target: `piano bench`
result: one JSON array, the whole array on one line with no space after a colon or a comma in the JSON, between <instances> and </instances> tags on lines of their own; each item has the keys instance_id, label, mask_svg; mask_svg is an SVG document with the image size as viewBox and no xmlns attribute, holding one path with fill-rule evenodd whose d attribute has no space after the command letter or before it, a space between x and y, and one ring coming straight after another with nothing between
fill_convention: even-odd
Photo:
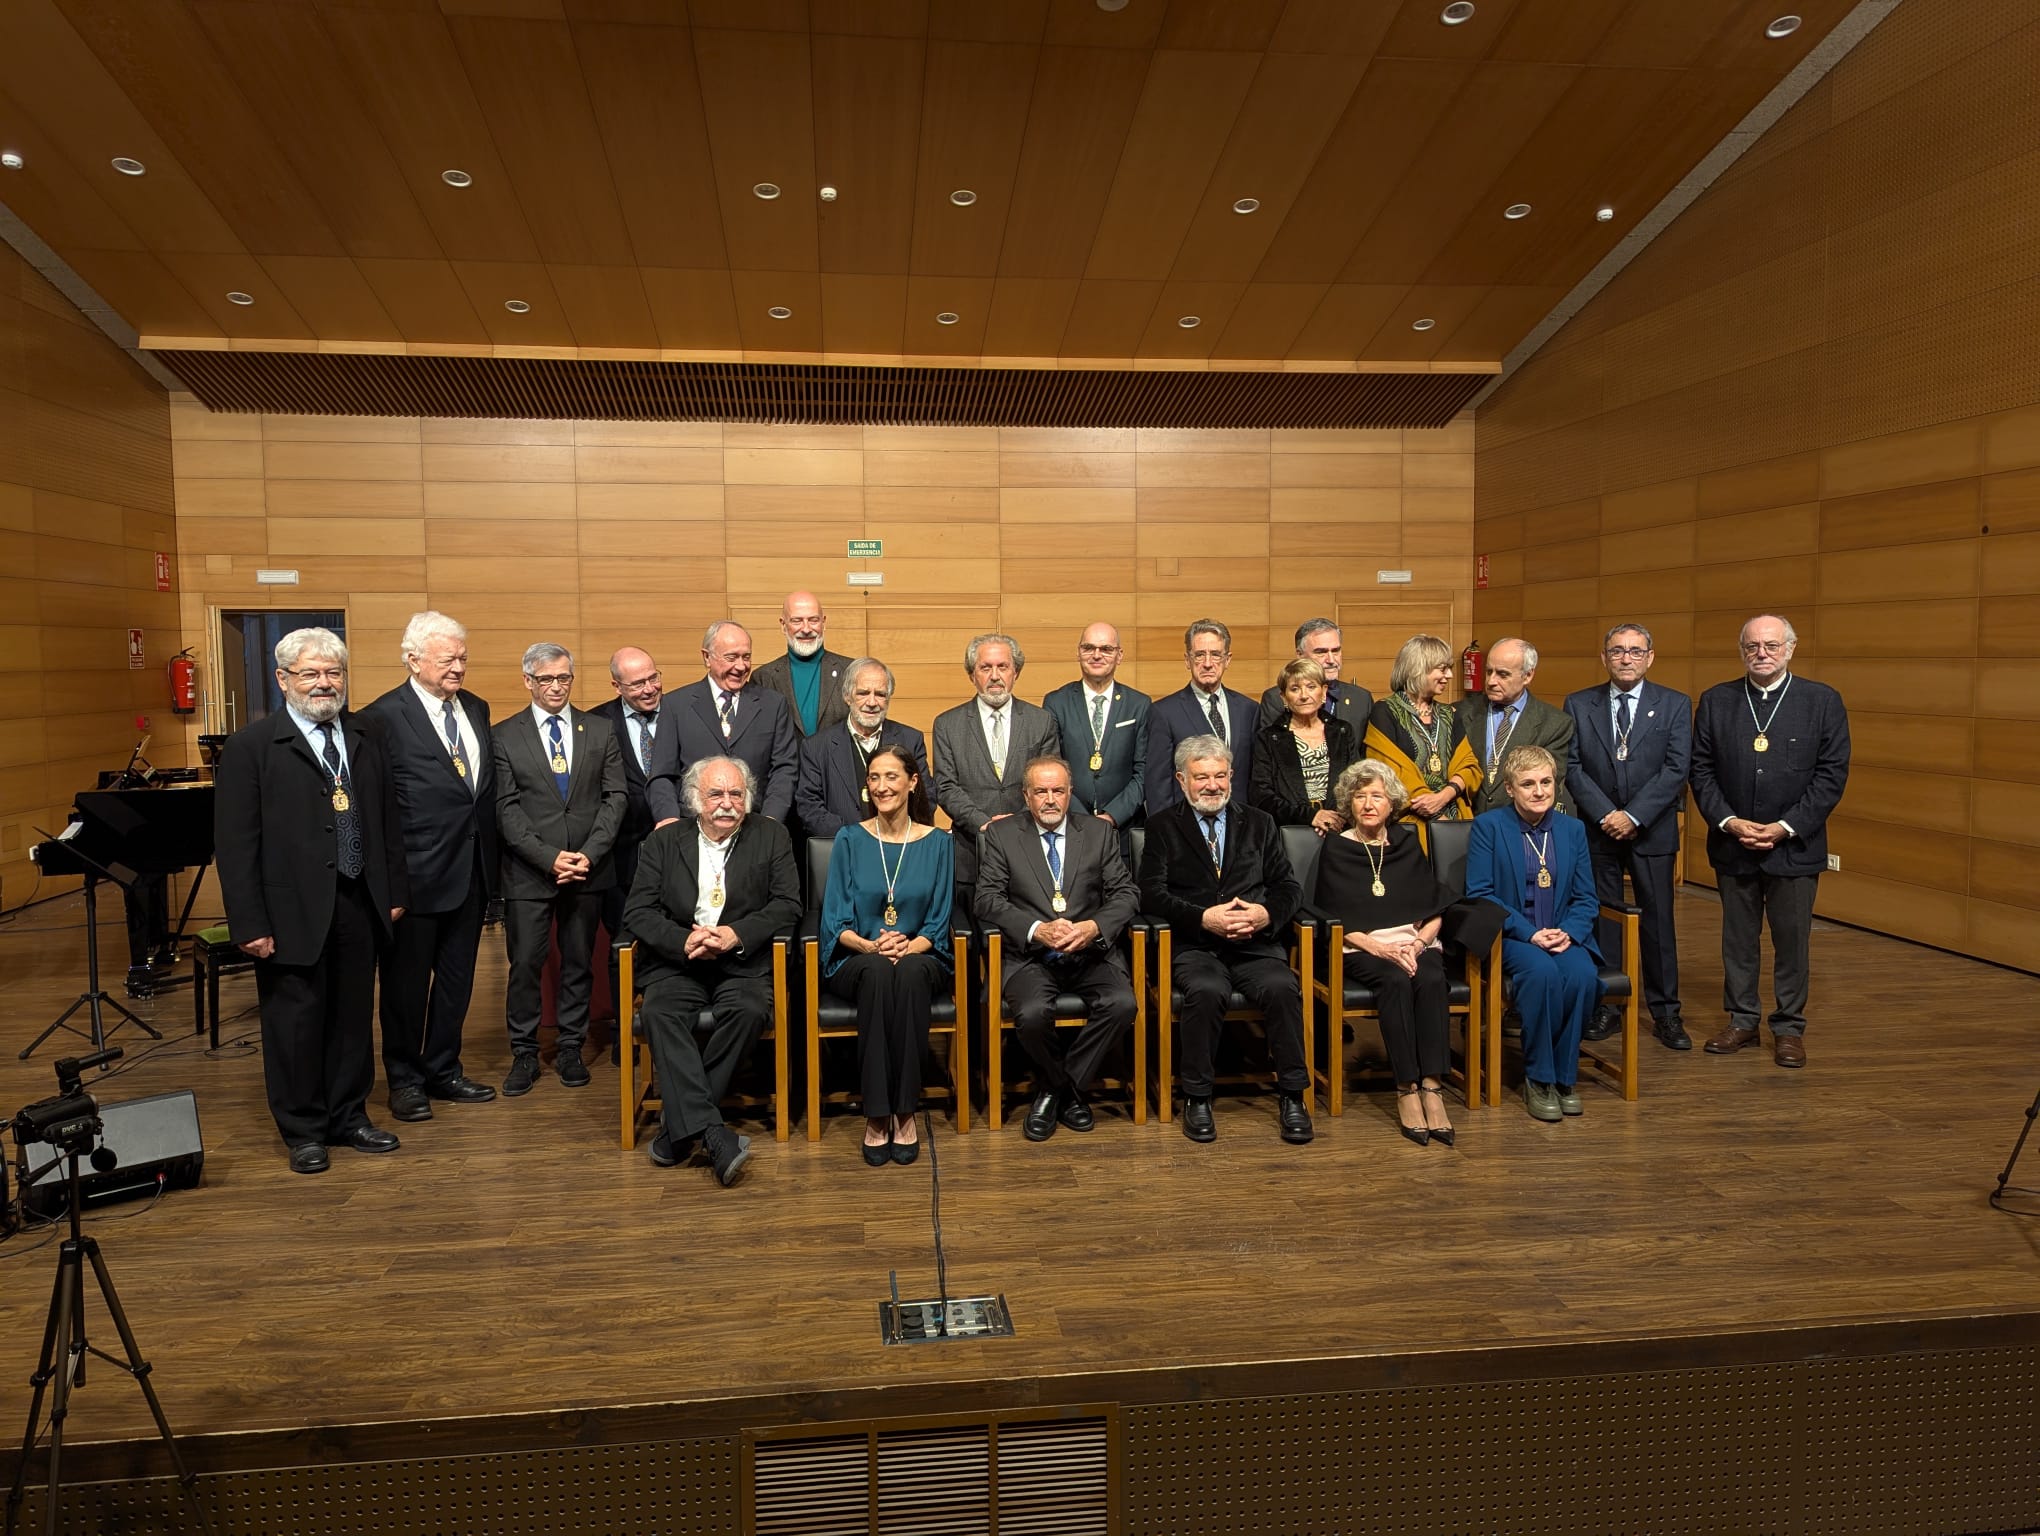
<instances>
[{"instance_id":1,"label":"piano bench","mask_svg":"<svg viewBox=\"0 0 2040 1536\"><path fill-rule=\"evenodd\" d=\"M225 924L202 929L194 937L192 949L194 968L193 990L195 1022L194 1034L210 1029L209 1047L216 1050L219 1045L219 980L222 974L253 969L255 961L240 950Z\"/></svg>"}]
</instances>

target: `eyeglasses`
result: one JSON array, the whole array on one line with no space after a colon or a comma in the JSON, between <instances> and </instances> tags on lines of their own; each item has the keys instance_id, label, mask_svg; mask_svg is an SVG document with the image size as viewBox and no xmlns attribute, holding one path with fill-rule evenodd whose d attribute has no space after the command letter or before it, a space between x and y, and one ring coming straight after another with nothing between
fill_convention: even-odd
<instances>
[{"instance_id":1,"label":"eyeglasses","mask_svg":"<svg viewBox=\"0 0 2040 1536\"><path fill-rule=\"evenodd\" d=\"M659 685L661 681L661 672L655 671L638 680L619 682L618 687L627 692L638 692Z\"/></svg>"},{"instance_id":2,"label":"eyeglasses","mask_svg":"<svg viewBox=\"0 0 2040 1536\"><path fill-rule=\"evenodd\" d=\"M1781 640L1744 642L1740 643L1740 651L1746 655L1769 654L1784 654L1790 647L1790 642Z\"/></svg>"},{"instance_id":3,"label":"eyeglasses","mask_svg":"<svg viewBox=\"0 0 2040 1536\"><path fill-rule=\"evenodd\" d=\"M1121 648L1116 645L1079 644L1080 654L1103 655L1117 654Z\"/></svg>"},{"instance_id":4,"label":"eyeglasses","mask_svg":"<svg viewBox=\"0 0 2040 1536\"><path fill-rule=\"evenodd\" d=\"M537 686L546 688L568 686L574 681L574 674L570 672L561 674L526 674L530 681Z\"/></svg>"},{"instance_id":5,"label":"eyeglasses","mask_svg":"<svg viewBox=\"0 0 2040 1536\"><path fill-rule=\"evenodd\" d=\"M297 681L308 685L324 681L329 682L343 682L347 675L346 668L327 668L325 669L307 669L292 671L287 674Z\"/></svg>"},{"instance_id":6,"label":"eyeglasses","mask_svg":"<svg viewBox=\"0 0 2040 1536\"><path fill-rule=\"evenodd\" d=\"M1630 646L1626 647L1608 647L1604 654L1610 659L1620 660L1627 659L1643 659L1651 654L1650 648L1644 647Z\"/></svg>"}]
</instances>

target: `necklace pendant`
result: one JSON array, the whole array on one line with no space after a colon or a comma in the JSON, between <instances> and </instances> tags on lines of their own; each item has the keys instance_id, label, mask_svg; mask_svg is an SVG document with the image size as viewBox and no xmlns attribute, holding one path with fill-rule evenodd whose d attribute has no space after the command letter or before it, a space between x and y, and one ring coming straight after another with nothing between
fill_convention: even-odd
<instances>
[{"instance_id":1,"label":"necklace pendant","mask_svg":"<svg viewBox=\"0 0 2040 1536\"><path fill-rule=\"evenodd\" d=\"M1618 746L1615 755L1617 761L1626 761L1629 754L1629 749L1626 743Z\"/></svg>"},{"instance_id":2,"label":"necklace pendant","mask_svg":"<svg viewBox=\"0 0 2040 1536\"><path fill-rule=\"evenodd\" d=\"M1088 760L1088 769L1094 773L1102 770L1103 762L1102 753L1094 750Z\"/></svg>"},{"instance_id":3,"label":"necklace pendant","mask_svg":"<svg viewBox=\"0 0 2040 1536\"><path fill-rule=\"evenodd\" d=\"M898 912L896 906L889 899L883 911L883 922L888 927L896 926L898 921Z\"/></svg>"},{"instance_id":4,"label":"necklace pendant","mask_svg":"<svg viewBox=\"0 0 2040 1536\"><path fill-rule=\"evenodd\" d=\"M346 789L342 786L335 784L332 790L331 800L333 809L337 812L345 813L350 809L351 799Z\"/></svg>"},{"instance_id":5,"label":"necklace pendant","mask_svg":"<svg viewBox=\"0 0 2040 1536\"><path fill-rule=\"evenodd\" d=\"M468 770L464 760L457 758L454 761L454 765L457 775L464 780L468 775Z\"/></svg>"},{"instance_id":6,"label":"necklace pendant","mask_svg":"<svg viewBox=\"0 0 2040 1536\"><path fill-rule=\"evenodd\" d=\"M725 902L725 892L722 884L719 879L711 891L711 904L718 907L722 906Z\"/></svg>"},{"instance_id":7,"label":"necklace pendant","mask_svg":"<svg viewBox=\"0 0 2040 1536\"><path fill-rule=\"evenodd\" d=\"M1441 773L1443 766L1441 757L1434 751L1430 756L1428 762L1428 771L1434 775Z\"/></svg>"},{"instance_id":8,"label":"necklace pendant","mask_svg":"<svg viewBox=\"0 0 2040 1536\"><path fill-rule=\"evenodd\" d=\"M1548 867L1542 865L1538 872L1536 884L1541 888L1551 888L1553 884L1551 873Z\"/></svg>"},{"instance_id":9,"label":"necklace pendant","mask_svg":"<svg viewBox=\"0 0 2040 1536\"><path fill-rule=\"evenodd\" d=\"M555 754L550 761L553 773L566 773L569 768L568 759L562 754Z\"/></svg>"},{"instance_id":10,"label":"necklace pendant","mask_svg":"<svg viewBox=\"0 0 2040 1536\"><path fill-rule=\"evenodd\" d=\"M1383 880L1375 878L1371 886L1371 893L1376 897L1383 897L1386 893L1386 888Z\"/></svg>"},{"instance_id":11,"label":"necklace pendant","mask_svg":"<svg viewBox=\"0 0 2040 1536\"><path fill-rule=\"evenodd\" d=\"M1067 902L1062 892L1056 891L1052 896L1050 906L1055 913L1061 914L1067 910Z\"/></svg>"},{"instance_id":12,"label":"necklace pendant","mask_svg":"<svg viewBox=\"0 0 2040 1536\"><path fill-rule=\"evenodd\" d=\"M1767 752L1769 748L1768 735L1760 731L1756 736L1753 743L1754 749L1759 752Z\"/></svg>"}]
</instances>

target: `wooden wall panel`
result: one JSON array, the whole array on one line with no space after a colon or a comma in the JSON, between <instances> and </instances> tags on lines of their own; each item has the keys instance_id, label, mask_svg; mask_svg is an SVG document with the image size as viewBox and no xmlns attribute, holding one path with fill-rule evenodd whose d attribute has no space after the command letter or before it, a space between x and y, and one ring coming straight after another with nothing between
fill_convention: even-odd
<instances>
[{"instance_id":1,"label":"wooden wall panel","mask_svg":"<svg viewBox=\"0 0 2040 1536\"><path fill-rule=\"evenodd\" d=\"M2029 969L2040 969L2030 850L2040 818L2040 382L2031 341L2040 317L2027 251L2040 197L2031 92L2010 83L2040 47L2040 22L1986 25L1961 0L1914 0L1903 26L1877 30L1753 150L1479 411L1474 549L1490 553L1490 588L1474 595L1482 635L1522 627L1543 647L1551 695L1596 679L1601 629L1634 617L1656 631L1658 680L1697 690L1737 674L1736 628L1755 611L1783 610L1802 636L1796 669L1841 688L1855 721L1855 773L1830 837L1842 868L1821 882L1820 910L1840 919ZM1708 880L1697 821L1689 819L1687 874ZM1599 516L1598 543L1579 543L1581 509Z\"/></svg>"}]
</instances>

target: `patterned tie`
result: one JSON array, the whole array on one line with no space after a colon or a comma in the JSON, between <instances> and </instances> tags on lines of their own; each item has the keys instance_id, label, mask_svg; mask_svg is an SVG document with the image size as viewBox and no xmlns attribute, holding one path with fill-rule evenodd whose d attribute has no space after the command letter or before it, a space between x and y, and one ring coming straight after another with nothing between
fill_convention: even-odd
<instances>
[{"instance_id":1,"label":"patterned tie","mask_svg":"<svg viewBox=\"0 0 2040 1536\"><path fill-rule=\"evenodd\" d=\"M1102 742L1105 725L1106 696L1093 693L1090 703L1091 731L1095 741L1102 750Z\"/></svg>"},{"instance_id":2,"label":"patterned tie","mask_svg":"<svg viewBox=\"0 0 2040 1536\"><path fill-rule=\"evenodd\" d=\"M555 715L549 718L550 749L553 765L564 765L566 760L559 717ZM570 786L570 770L563 766L554 766L553 772L558 790L564 802L569 798Z\"/></svg>"},{"instance_id":3,"label":"patterned tie","mask_svg":"<svg viewBox=\"0 0 2040 1536\"><path fill-rule=\"evenodd\" d=\"M348 879L359 878L364 867L363 844L359 819L353 804L348 776L336 744L331 722L318 725L324 740L322 754L330 780L329 789L336 797L345 797L346 809L335 808L335 823L338 870Z\"/></svg>"},{"instance_id":4,"label":"patterned tie","mask_svg":"<svg viewBox=\"0 0 2040 1536\"><path fill-rule=\"evenodd\" d=\"M1042 833L1045 845L1046 860L1057 891L1061 889L1061 862L1058 849L1059 834L1054 831Z\"/></svg>"},{"instance_id":5,"label":"patterned tie","mask_svg":"<svg viewBox=\"0 0 2040 1536\"><path fill-rule=\"evenodd\" d=\"M1199 813L1205 827L1205 837L1209 850L1215 876L1222 877L1222 854L1218 828L1219 824L1217 813Z\"/></svg>"},{"instance_id":6,"label":"patterned tie","mask_svg":"<svg viewBox=\"0 0 2040 1536\"><path fill-rule=\"evenodd\" d=\"M638 741L638 753L641 767L648 772L653 747L656 724L656 712L637 711L636 718L639 726Z\"/></svg>"},{"instance_id":7,"label":"patterned tie","mask_svg":"<svg viewBox=\"0 0 2040 1536\"><path fill-rule=\"evenodd\" d=\"M1223 742L1227 740L1224 719L1219 696L1215 695L1207 700L1207 710L1214 734Z\"/></svg>"},{"instance_id":8,"label":"patterned tie","mask_svg":"<svg viewBox=\"0 0 2040 1536\"><path fill-rule=\"evenodd\" d=\"M454 703L450 698L442 701L443 723L446 738L457 773L472 795L478 790L471 767L467 761L461 739Z\"/></svg>"},{"instance_id":9,"label":"patterned tie","mask_svg":"<svg viewBox=\"0 0 2040 1536\"><path fill-rule=\"evenodd\" d=\"M1005 723L1004 707L993 711L991 747L991 756L995 774L1003 779L1006 754Z\"/></svg>"},{"instance_id":10,"label":"patterned tie","mask_svg":"<svg viewBox=\"0 0 2040 1536\"><path fill-rule=\"evenodd\" d=\"M732 692L723 692L719 712L722 733L726 740L731 736L733 721L736 705L736 694Z\"/></svg>"}]
</instances>

